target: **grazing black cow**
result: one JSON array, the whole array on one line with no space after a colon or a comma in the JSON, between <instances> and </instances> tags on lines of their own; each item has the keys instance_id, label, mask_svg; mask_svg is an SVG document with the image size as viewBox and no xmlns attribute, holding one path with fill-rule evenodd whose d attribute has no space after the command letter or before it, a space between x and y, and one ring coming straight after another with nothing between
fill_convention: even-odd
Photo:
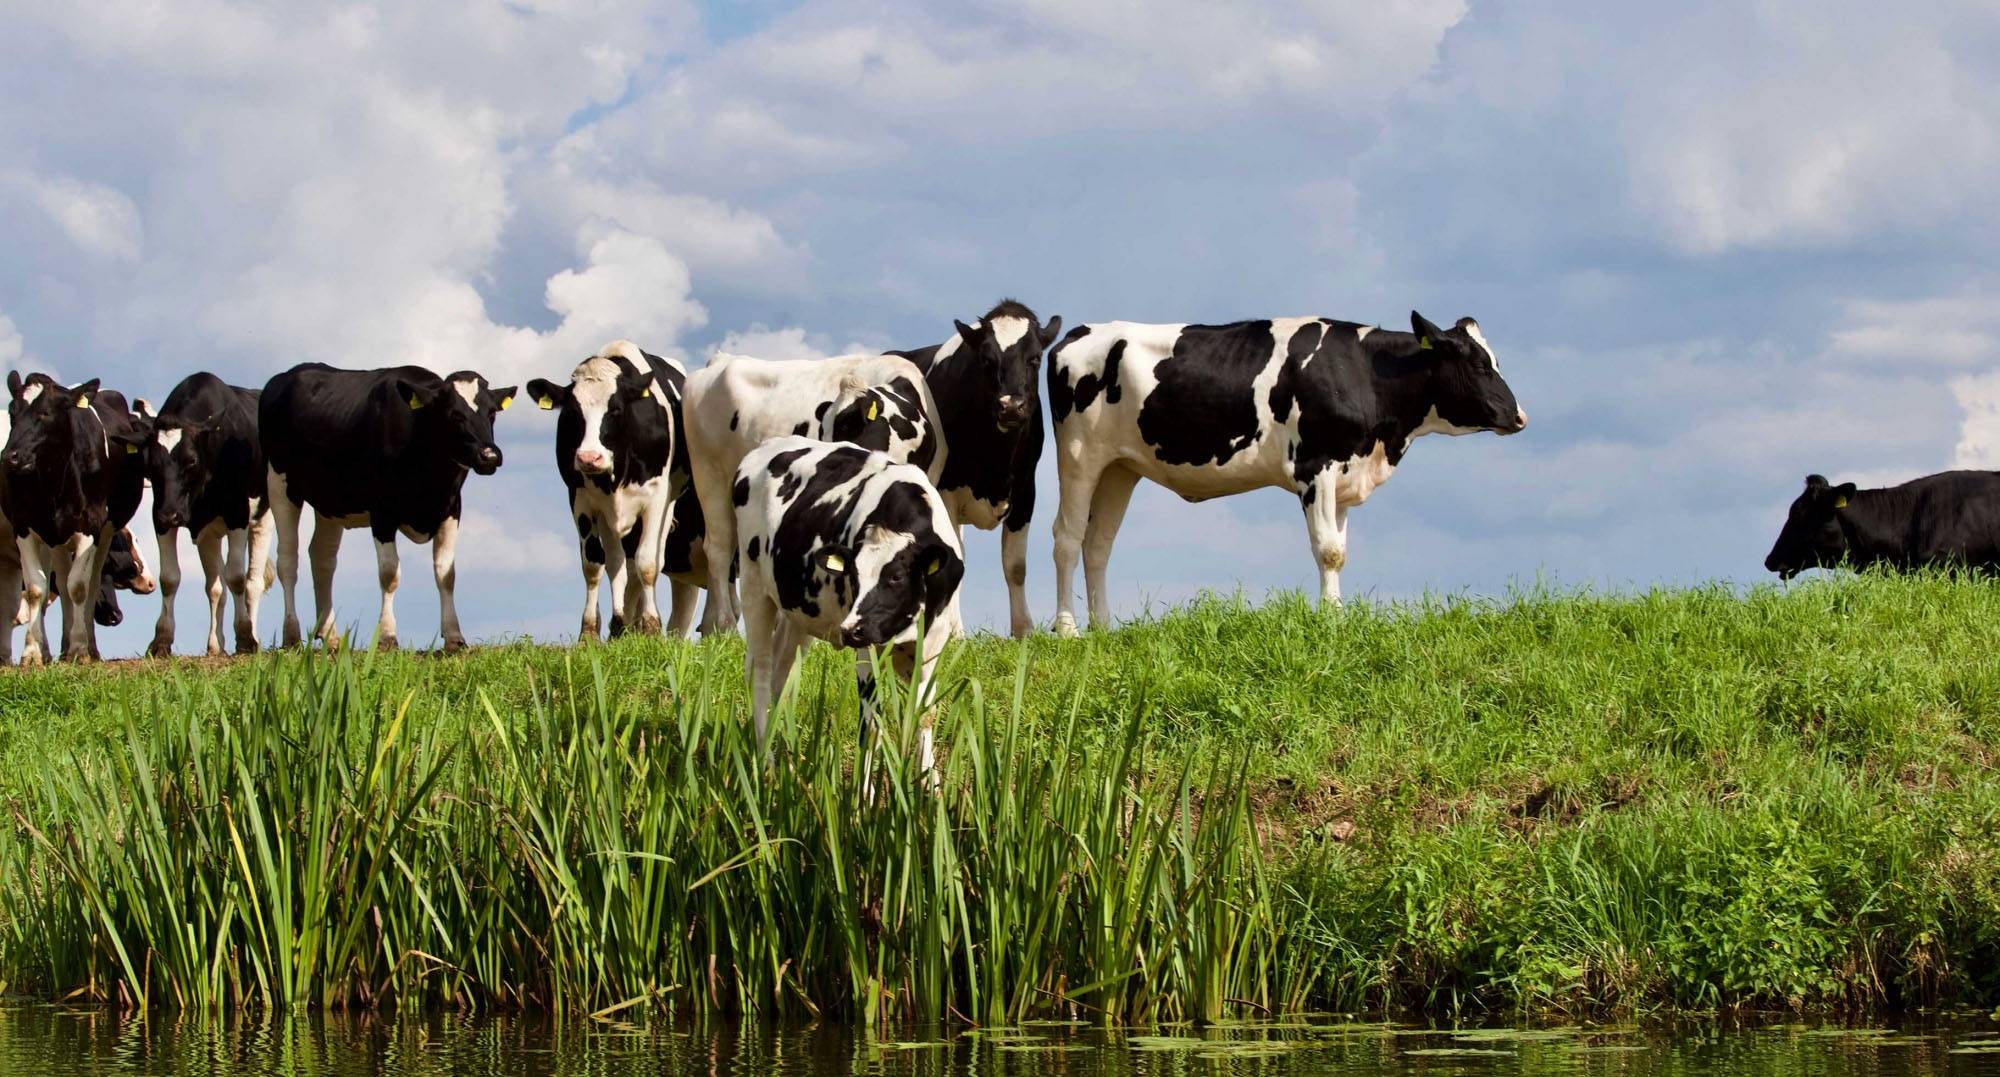
<instances>
[{"instance_id":1,"label":"grazing black cow","mask_svg":"<svg viewBox=\"0 0 2000 1077\"><path fill-rule=\"evenodd\" d=\"M1075 634L1071 584L1079 551L1084 557L1091 624L1100 628L1110 622L1103 578L1113 541L1137 481L1147 477L1192 502L1277 485L1300 496L1321 579L1320 602L1336 606L1347 547L1346 514L1389 478L1415 438L1429 433L1519 432L1527 423L1477 324L1468 318L1443 331L1413 311L1410 334L1321 318L1284 318L1219 325L1150 325L1120 322L1078 326L1054 349L1048 373L1060 485L1054 552L1059 634Z\"/></svg>"},{"instance_id":2,"label":"grazing black cow","mask_svg":"<svg viewBox=\"0 0 2000 1077\"><path fill-rule=\"evenodd\" d=\"M435 578L439 590L443 647L449 652L465 646L454 603L456 541L462 509L461 492L468 471L489 476L501 466L502 454L494 439L494 420L516 395L513 387L492 389L478 373L462 371L443 378L415 365L368 371L341 370L321 364L304 364L276 376L265 386L259 404L258 431L268 471L269 497L278 538L278 574L284 590L284 645L293 646L302 640L295 599L300 515L307 505L316 514L311 553L317 611L315 635L329 645L338 645L331 590L342 531L367 526L375 540L382 600L376 644L393 648L397 643L392 597L401 579L396 534L432 545Z\"/></svg>"},{"instance_id":3,"label":"grazing black cow","mask_svg":"<svg viewBox=\"0 0 2000 1077\"><path fill-rule=\"evenodd\" d=\"M256 620L259 601L271 579L267 474L258 434L258 390L230 386L210 373L196 373L183 380L169 393L153 421L153 430L144 452L145 472L153 490L152 513L160 560L161 609L148 654L171 655L175 634L175 600L181 576L177 541L183 528L193 537L203 572L210 616L206 653L223 655L222 627L225 585L234 598L236 651L240 654L257 650Z\"/></svg>"},{"instance_id":4,"label":"grazing black cow","mask_svg":"<svg viewBox=\"0 0 2000 1077\"><path fill-rule=\"evenodd\" d=\"M1831 484L1817 473L1806 477L1804 489L1791 505L1787 520L1763 564L1786 580L1809 568L1888 566L1900 570L1949 565L2000 571L2000 472L1961 470L1930 475L1888 488L1858 489L1854 483Z\"/></svg>"},{"instance_id":5,"label":"grazing black cow","mask_svg":"<svg viewBox=\"0 0 2000 1077\"><path fill-rule=\"evenodd\" d=\"M800 648L815 638L856 649L865 741L874 698L874 673L868 647L888 650L898 676L912 678L917 699L926 701L937 660L952 631L964 559L955 526L940 497L921 468L858 446L789 436L769 440L743 458L732 491L742 573L747 668L753 694L753 718L762 744L773 694L781 692ZM927 773L932 765L930 727L925 722L919 758Z\"/></svg>"},{"instance_id":6,"label":"grazing black cow","mask_svg":"<svg viewBox=\"0 0 2000 1077\"><path fill-rule=\"evenodd\" d=\"M619 339L577 365L567 386L536 378L525 389L542 410L557 409L556 464L569 493L570 513L577 527L586 594L580 632L582 638L599 638L599 584L608 565L614 606L610 632L615 638L629 624L648 634L661 630L655 587L663 570L672 582L672 608L666 629L677 638L692 632L697 590L706 583L702 514L691 481L682 421L682 397L686 374L680 363L644 352L631 342Z\"/></svg>"},{"instance_id":7,"label":"grazing black cow","mask_svg":"<svg viewBox=\"0 0 2000 1077\"><path fill-rule=\"evenodd\" d=\"M56 572L62 602L65 657L82 662L96 658L93 613L111 538L132 516L143 493L144 478L138 455L149 429L144 418L132 415L121 393L100 390L96 378L68 389L44 375L22 376L9 372L11 428L0 463L6 473L3 509L15 534L24 607L16 618L31 627L20 658L24 665L40 665L49 655L39 627L50 596L49 575Z\"/></svg>"},{"instance_id":8,"label":"grazing black cow","mask_svg":"<svg viewBox=\"0 0 2000 1077\"><path fill-rule=\"evenodd\" d=\"M956 523L986 530L1001 526L1001 562L1009 594L1011 635L1026 637L1034 628L1025 592L1027 531L1035 506L1035 472L1045 444L1038 374L1043 352L1057 339L1063 319L1055 315L1044 326L1027 306L1007 298L971 325L955 321L956 335L938 346L893 353L913 361L925 374L949 450L936 483Z\"/></svg>"}]
</instances>

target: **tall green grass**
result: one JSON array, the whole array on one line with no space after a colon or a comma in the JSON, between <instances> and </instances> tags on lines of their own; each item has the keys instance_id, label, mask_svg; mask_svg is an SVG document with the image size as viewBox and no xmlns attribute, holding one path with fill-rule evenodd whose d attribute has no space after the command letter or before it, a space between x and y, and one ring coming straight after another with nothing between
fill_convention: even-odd
<instances>
[{"instance_id":1,"label":"tall green grass","mask_svg":"<svg viewBox=\"0 0 2000 1077\"><path fill-rule=\"evenodd\" d=\"M1302 1007L1535 1010L1943 1005L2000 1003L2000 587L1976 578L1862 576L1738 593L1722 587L1628 595L1529 592L1500 603L1447 599L1319 613L1303 600L1207 601L1078 641L971 639L947 654L941 792L922 793L904 758L913 718L898 701L879 798L860 795L850 660L822 647L803 661L768 758L747 741L740 643L628 639L603 647L493 646L457 658L272 656L219 668L186 662L0 678L0 977L10 989L166 1006L524 1006L584 1014L652 1010L1006 1021L1051 1012L1114 1019L1201 1018Z\"/></svg>"},{"instance_id":2,"label":"tall green grass","mask_svg":"<svg viewBox=\"0 0 2000 1077\"><path fill-rule=\"evenodd\" d=\"M823 692L797 692L777 712L768 756L737 713L714 703L711 687L739 667L684 648L655 706L614 699L600 661L579 658L514 714L479 700L480 719L448 735L411 694L384 694L364 658L292 658L265 664L239 701L129 707L108 750L55 762L17 802L0 899L0 965L34 991L83 993L142 1008L520 1006L603 1016L642 1006L686 1011L1004 1022L1055 1010L1125 1020L1216 1018L1240 1004L1279 1005L1286 985L1305 983L1299 959L1288 967L1251 827L1241 758L1154 766L1155 739L1138 719L1086 734L1072 716L1052 742L1024 736L1020 719L1025 667L1014 678L1014 705L997 715L976 687L958 705L937 794L926 792L908 757L916 722L908 700L892 698L885 776L868 797Z\"/></svg>"}]
</instances>

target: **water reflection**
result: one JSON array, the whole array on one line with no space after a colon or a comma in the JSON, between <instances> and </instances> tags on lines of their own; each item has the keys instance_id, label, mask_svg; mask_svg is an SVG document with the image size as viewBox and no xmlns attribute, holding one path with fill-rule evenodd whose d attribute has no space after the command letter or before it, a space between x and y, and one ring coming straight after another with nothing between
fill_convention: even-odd
<instances>
[{"instance_id":1,"label":"water reflection","mask_svg":"<svg viewBox=\"0 0 2000 1077\"><path fill-rule=\"evenodd\" d=\"M193 1020L132 1020L102 1009L0 1005L0 1074L247 1074L321 1077L470 1074L583 1077L666 1074L747 1075L780 1074L820 1077L849 1074L1058 1077L1150 1077L1154 1075L1535 1074L1915 1074L2000 1071L2000 1025L1981 1019L1905 1022L1893 1027L1705 1024L1446 1029L1324 1018L1242 1023L1209 1029L1108 1030L1070 1022L976 1031L905 1028L876 1038L841 1029L744 1024L690 1028L573 1024L526 1018L328 1016L277 1022L237 1021L217 1026Z\"/></svg>"}]
</instances>

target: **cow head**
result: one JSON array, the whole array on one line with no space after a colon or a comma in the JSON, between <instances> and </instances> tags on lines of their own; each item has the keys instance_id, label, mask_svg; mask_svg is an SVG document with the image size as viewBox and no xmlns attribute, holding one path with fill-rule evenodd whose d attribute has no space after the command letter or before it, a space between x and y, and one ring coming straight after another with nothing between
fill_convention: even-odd
<instances>
[{"instance_id":1,"label":"cow head","mask_svg":"<svg viewBox=\"0 0 2000 1077\"><path fill-rule=\"evenodd\" d=\"M972 359L974 364L990 381L996 426L1005 431L1015 430L1028 420L1038 384L1042 353L1059 337L1062 319L1054 316L1044 327L1028 307L1012 300L1004 300L974 326L955 320L961 352Z\"/></svg>"},{"instance_id":2,"label":"cow head","mask_svg":"<svg viewBox=\"0 0 2000 1077\"><path fill-rule=\"evenodd\" d=\"M913 641L919 617L935 625L959 587L964 567L961 553L929 524L934 517L930 500L916 482L896 482L887 489L853 544L823 546L813 555L814 567L821 576L846 580L836 591L855 596L840 626L842 644L857 648Z\"/></svg>"},{"instance_id":3,"label":"cow head","mask_svg":"<svg viewBox=\"0 0 2000 1077\"><path fill-rule=\"evenodd\" d=\"M1508 384L1501 377L1491 349L1473 318L1461 318L1450 331L1442 330L1415 311L1411 312L1412 330L1431 366L1430 412L1421 431L1457 434L1490 431L1505 435L1524 430L1527 420Z\"/></svg>"},{"instance_id":4,"label":"cow head","mask_svg":"<svg viewBox=\"0 0 2000 1077\"><path fill-rule=\"evenodd\" d=\"M224 435L220 416L211 416L200 420L190 420L173 417L155 419L143 450L145 472L152 489L152 510L156 532L163 533L190 524L194 494L206 487Z\"/></svg>"},{"instance_id":5,"label":"cow head","mask_svg":"<svg viewBox=\"0 0 2000 1077\"><path fill-rule=\"evenodd\" d=\"M876 451L887 451L891 443L890 413L884 402L884 394L857 374L844 376L838 386L835 397L821 419L818 436L821 441L850 443Z\"/></svg>"},{"instance_id":6,"label":"cow head","mask_svg":"<svg viewBox=\"0 0 2000 1077\"><path fill-rule=\"evenodd\" d=\"M667 413L661 389L650 372L602 354L586 359L574 369L568 386L537 378L526 384L529 396L541 409L558 411L557 453L568 455L568 465L584 476L611 474L615 465L613 445L630 445L634 440L628 435L638 426L662 423Z\"/></svg>"},{"instance_id":7,"label":"cow head","mask_svg":"<svg viewBox=\"0 0 2000 1077\"><path fill-rule=\"evenodd\" d=\"M1843 562L1848 552L1848 541L1841 523L1841 512L1856 493L1855 483L1830 485L1822 475L1813 474L1806 477L1804 490L1791 505L1786 522L1764 563L1766 569L1787 580L1808 568L1833 566Z\"/></svg>"},{"instance_id":8,"label":"cow head","mask_svg":"<svg viewBox=\"0 0 2000 1077\"><path fill-rule=\"evenodd\" d=\"M480 475L492 475L502 464L502 453L495 440L494 422L500 412L510 406L516 393L515 387L490 388L483 376L471 371L459 371L438 382L399 381L398 392L417 415L420 426L426 426L442 441L453 462Z\"/></svg>"},{"instance_id":9,"label":"cow head","mask_svg":"<svg viewBox=\"0 0 2000 1077\"><path fill-rule=\"evenodd\" d=\"M93 618L97 624L113 628L122 623L123 616L115 592L121 590L143 595L154 593L156 583L129 529L121 528L113 535L102 571L98 599L93 611Z\"/></svg>"},{"instance_id":10,"label":"cow head","mask_svg":"<svg viewBox=\"0 0 2000 1077\"><path fill-rule=\"evenodd\" d=\"M100 454L104 448L104 424L89 406L100 385L96 378L68 390L43 375L34 375L24 381L16 374L9 374L11 429L1 462L8 471L27 473L58 465L81 447L95 447Z\"/></svg>"}]
</instances>

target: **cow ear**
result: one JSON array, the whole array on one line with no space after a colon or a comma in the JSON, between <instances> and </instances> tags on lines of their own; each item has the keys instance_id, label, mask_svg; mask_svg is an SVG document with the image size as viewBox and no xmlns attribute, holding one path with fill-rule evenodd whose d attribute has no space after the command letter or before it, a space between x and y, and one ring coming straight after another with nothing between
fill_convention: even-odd
<instances>
[{"instance_id":1,"label":"cow ear","mask_svg":"<svg viewBox=\"0 0 2000 1077\"><path fill-rule=\"evenodd\" d=\"M498 408L504 411L510 407L517 393L517 386L508 386L489 390L496 399Z\"/></svg>"},{"instance_id":2,"label":"cow ear","mask_svg":"<svg viewBox=\"0 0 2000 1077\"><path fill-rule=\"evenodd\" d=\"M1817 474L1809 474L1805 479L1805 487L1809 490L1824 489L1828 484L1827 480L1821 475Z\"/></svg>"},{"instance_id":3,"label":"cow ear","mask_svg":"<svg viewBox=\"0 0 2000 1077\"><path fill-rule=\"evenodd\" d=\"M920 576L924 590L924 601L927 614L933 623L940 617L962 580L963 560L946 544L939 542L933 545L920 562Z\"/></svg>"},{"instance_id":4,"label":"cow ear","mask_svg":"<svg viewBox=\"0 0 2000 1077\"><path fill-rule=\"evenodd\" d=\"M1832 488L1833 505L1836 509L1846 507L1857 490L1856 484L1849 482Z\"/></svg>"},{"instance_id":5,"label":"cow ear","mask_svg":"<svg viewBox=\"0 0 2000 1077\"><path fill-rule=\"evenodd\" d=\"M136 416L150 420L156 417L156 413L151 402L144 398L134 398L132 412Z\"/></svg>"},{"instance_id":6,"label":"cow ear","mask_svg":"<svg viewBox=\"0 0 2000 1077\"><path fill-rule=\"evenodd\" d=\"M1062 317L1057 315L1051 317L1043 327L1040 337L1040 350L1045 350L1058 339L1062 326Z\"/></svg>"},{"instance_id":7,"label":"cow ear","mask_svg":"<svg viewBox=\"0 0 2000 1077\"><path fill-rule=\"evenodd\" d=\"M526 392L541 410L552 410L561 404L567 388L546 380L537 378L526 384Z\"/></svg>"},{"instance_id":8,"label":"cow ear","mask_svg":"<svg viewBox=\"0 0 2000 1077\"><path fill-rule=\"evenodd\" d=\"M425 385L402 379L398 379L398 394L411 410L419 410L433 403L443 388L442 382L432 385Z\"/></svg>"},{"instance_id":9,"label":"cow ear","mask_svg":"<svg viewBox=\"0 0 2000 1077\"><path fill-rule=\"evenodd\" d=\"M12 399L18 401L23 398L26 387L18 370L9 370L7 377L7 386Z\"/></svg>"},{"instance_id":10,"label":"cow ear","mask_svg":"<svg viewBox=\"0 0 2000 1077\"><path fill-rule=\"evenodd\" d=\"M976 340L977 330L963 322L955 319L954 324L956 330L960 337L967 343L972 343Z\"/></svg>"},{"instance_id":11,"label":"cow ear","mask_svg":"<svg viewBox=\"0 0 2000 1077\"><path fill-rule=\"evenodd\" d=\"M89 407L100 386L100 379L93 378L76 386L71 391L76 400L75 405L78 409L84 409Z\"/></svg>"},{"instance_id":12,"label":"cow ear","mask_svg":"<svg viewBox=\"0 0 2000 1077\"><path fill-rule=\"evenodd\" d=\"M1431 349L1444 334L1438 327L1413 309L1411 315L1412 332L1417 337L1419 349Z\"/></svg>"}]
</instances>

